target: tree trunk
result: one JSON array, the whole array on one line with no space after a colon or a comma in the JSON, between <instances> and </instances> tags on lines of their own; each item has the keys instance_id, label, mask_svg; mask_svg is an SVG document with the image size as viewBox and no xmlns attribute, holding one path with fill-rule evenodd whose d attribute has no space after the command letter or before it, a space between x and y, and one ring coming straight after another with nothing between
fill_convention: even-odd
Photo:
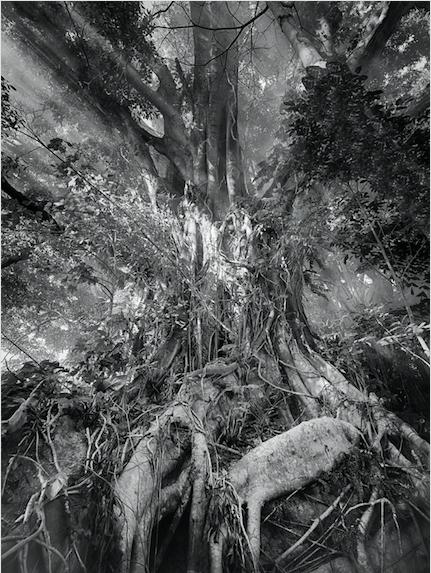
<instances>
[{"instance_id":1,"label":"tree trunk","mask_svg":"<svg viewBox=\"0 0 431 573\"><path fill-rule=\"evenodd\" d=\"M237 30L210 30L202 28L220 28L235 27L235 22L228 10L225 2L191 2L191 18L197 26L193 28L194 39L195 73L193 90L194 114L196 125L194 135L194 162L195 184L214 218L221 219L238 197L244 195L244 185L238 129L238 46L236 41Z\"/></svg>"}]
</instances>

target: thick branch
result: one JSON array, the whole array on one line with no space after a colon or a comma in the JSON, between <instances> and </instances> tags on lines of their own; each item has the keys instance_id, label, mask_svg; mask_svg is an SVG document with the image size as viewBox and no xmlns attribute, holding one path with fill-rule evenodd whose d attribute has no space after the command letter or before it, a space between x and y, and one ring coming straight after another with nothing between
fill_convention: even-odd
<instances>
[{"instance_id":1,"label":"thick branch","mask_svg":"<svg viewBox=\"0 0 431 573\"><path fill-rule=\"evenodd\" d=\"M1 190L8 195L26 209L43 220L55 225L58 230L62 232L63 229L56 220L45 208L46 202L30 199L16 189L2 176L1 179Z\"/></svg>"},{"instance_id":2,"label":"thick branch","mask_svg":"<svg viewBox=\"0 0 431 573\"><path fill-rule=\"evenodd\" d=\"M381 53L390 37L396 30L403 16L412 9L429 9L429 2L409 2L386 2L379 16L371 19L367 27L364 36L348 59L349 66L354 71L365 70L377 56ZM268 6L280 25L281 29L291 44L303 66L326 66L325 58L307 36L301 31L301 27L296 24L293 16L294 2L268 2Z\"/></svg>"},{"instance_id":3,"label":"thick branch","mask_svg":"<svg viewBox=\"0 0 431 573\"><path fill-rule=\"evenodd\" d=\"M411 9L415 7L416 2L408 2L399 1L395 2L387 2L379 17L375 22L371 22L370 28L349 59L349 64L352 70L356 71L360 68L363 72L371 63L381 53L390 37L396 30L403 16Z\"/></svg>"},{"instance_id":4,"label":"thick branch","mask_svg":"<svg viewBox=\"0 0 431 573\"><path fill-rule=\"evenodd\" d=\"M31 5L24 3L14 3L13 9L17 14L11 13L11 17L19 17L19 25L26 43L31 45L32 52L36 53L72 90L77 92L81 98L91 106L92 110L97 113L108 128L112 128L113 119L117 120L115 126L122 132L133 136L138 143L148 144L170 160L184 176L188 174L186 153L187 147L184 143L184 136L178 112L175 120L165 117L165 137L158 137L137 122L125 104L119 102L112 90L101 90L98 82L83 82L82 73L83 66L88 74L88 59L83 63L71 46L65 42L65 31L68 23L63 23L60 27L52 22L46 10L35 2ZM156 98L172 102L172 114L177 113L179 99L173 79L168 67L153 57L151 65L159 79L160 86L157 92L148 88ZM114 60L117 56L111 50L110 44L99 34L98 38ZM147 154L143 152L141 158L145 167L148 171ZM74 12L74 24L80 16ZM181 142L178 141L178 133L182 134ZM90 31L89 39L94 39ZM151 178L155 173L149 173ZM88 26L84 29L88 33Z\"/></svg>"},{"instance_id":5,"label":"thick branch","mask_svg":"<svg viewBox=\"0 0 431 573\"><path fill-rule=\"evenodd\" d=\"M121 67L124 74L129 83L138 93L152 104L158 109L165 119L170 119L175 127L174 137L180 144L188 146L188 140L186 136L181 116L175 106L162 95L163 90L154 90L143 81L138 71L119 50L113 50L109 41L105 38L90 25L86 21L78 12L75 16L77 24L85 29L88 36L105 54L111 62L114 67ZM169 72L164 64L157 64L154 70L165 87L165 92L167 85Z\"/></svg>"},{"instance_id":6,"label":"thick branch","mask_svg":"<svg viewBox=\"0 0 431 573\"><path fill-rule=\"evenodd\" d=\"M31 250L29 249L25 249L19 253L15 255L10 256L5 259L2 259L1 266L2 270L16 263L21 261L26 260L30 257Z\"/></svg>"},{"instance_id":7,"label":"thick branch","mask_svg":"<svg viewBox=\"0 0 431 573\"><path fill-rule=\"evenodd\" d=\"M292 10L294 2L268 2L268 7L277 20L282 31L285 35L295 51L304 68L316 65L324 67L325 63L323 58L317 49L305 35L301 31L294 21Z\"/></svg>"}]
</instances>

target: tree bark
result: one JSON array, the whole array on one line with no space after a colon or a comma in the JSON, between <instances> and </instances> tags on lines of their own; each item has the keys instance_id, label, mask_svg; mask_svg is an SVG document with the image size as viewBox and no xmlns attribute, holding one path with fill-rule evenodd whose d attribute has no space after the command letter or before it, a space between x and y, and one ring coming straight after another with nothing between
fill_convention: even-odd
<instances>
[{"instance_id":1,"label":"tree bark","mask_svg":"<svg viewBox=\"0 0 431 573\"><path fill-rule=\"evenodd\" d=\"M370 65L381 53L390 38L397 29L402 17L414 8L426 8L427 2L401 2L385 2L379 16L371 18L369 22L363 38L361 38L353 51L347 58L347 62L352 72L366 72ZM312 39L310 35L305 32L294 16L294 8L295 2L268 2L268 6L276 18L282 31L292 46L299 60L304 68L311 66L326 67L327 57L337 57L332 52L331 30L327 27L324 42L316 35L317 41ZM324 51L320 47L329 47L330 48ZM339 54L342 58L345 54Z\"/></svg>"},{"instance_id":2,"label":"tree bark","mask_svg":"<svg viewBox=\"0 0 431 573\"><path fill-rule=\"evenodd\" d=\"M410 11L414 6L416 2L407 2L403 1L397 2L386 2L383 8L380 16L375 22L371 22L365 36L348 59L349 66L353 71L360 72L365 72L371 64L381 53L392 35L397 29L402 17Z\"/></svg>"},{"instance_id":3,"label":"tree bark","mask_svg":"<svg viewBox=\"0 0 431 573\"><path fill-rule=\"evenodd\" d=\"M326 63L325 59L316 47L304 33L300 29L294 20L293 11L294 2L284 3L286 2L268 2L268 6L279 24L282 31L292 46L304 68L311 66L325 67Z\"/></svg>"},{"instance_id":4,"label":"tree bark","mask_svg":"<svg viewBox=\"0 0 431 573\"><path fill-rule=\"evenodd\" d=\"M63 228L49 212L46 208L46 201L40 201L29 198L15 188L3 175L1 178L1 190L32 214L34 216L50 224L55 228L56 232L62 232Z\"/></svg>"},{"instance_id":5,"label":"tree bark","mask_svg":"<svg viewBox=\"0 0 431 573\"><path fill-rule=\"evenodd\" d=\"M237 41L238 31L217 28L235 27L235 23L228 10L225 2L191 2L192 19L196 25L193 30L194 38L195 74L193 87L195 99L194 112L196 127L193 134L194 146L195 184L215 219L222 219L235 200L244 194L244 183L238 131L238 69L239 59ZM205 29L198 26L215 29Z\"/></svg>"}]
</instances>

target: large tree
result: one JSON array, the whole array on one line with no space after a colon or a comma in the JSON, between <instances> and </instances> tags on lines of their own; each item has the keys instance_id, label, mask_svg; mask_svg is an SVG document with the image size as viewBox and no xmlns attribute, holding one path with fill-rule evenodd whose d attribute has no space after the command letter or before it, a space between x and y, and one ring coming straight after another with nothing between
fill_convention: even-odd
<instances>
[{"instance_id":1,"label":"large tree","mask_svg":"<svg viewBox=\"0 0 431 573\"><path fill-rule=\"evenodd\" d=\"M409 94L414 103L385 103L373 87L373 65L413 12L418 30L426 2L284 3L191 2L147 6L138 2L4 3L5 34L46 71L56 92L48 98L49 109L29 119L13 106L13 89L5 78L2 95L6 149L2 190L5 196L7 256L3 262L9 307L20 315L33 292L35 313L54 311L44 291L48 286L64 304L63 314L80 334L79 358L70 372L51 362L28 364L6 378L5 436L7 533L4 555L5 570L169 571L278 570L324 572L327 560L341 571L373 572L401 559L402 566L422 567L420 548L426 535L428 444L419 430L388 409L383 398L345 375L329 362L308 319L303 296L324 242L332 232L341 246L369 259L400 293L412 334L410 351L422 365L430 357L423 330L404 294L418 252L394 259L389 247L414 243L422 252L422 234L401 232L398 203L425 196L427 159L424 146L427 116L421 84ZM244 163L254 152L242 148L239 124L240 80L253 70L253 59L245 66L244 46L250 41L251 54L267 49L264 40L253 42L253 30L261 31L272 17L274 42L285 36L304 73L303 86L286 86L285 112L274 147L250 183ZM63 97L86 111L111 144L102 146L91 133L69 142L66 129L51 130L68 115L57 102ZM65 290L76 277L80 289L74 299L92 308L92 319L78 315ZM38 158L30 163L16 149L17 143L37 145ZM28 479L24 507L15 483L20 470ZM413 207L408 215L412 230L422 214ZM321 223L311 217L312 206L329 218ZM386 242L389 225L396 229L395 243ZM175 36L176 42L165 48L163 32ZM293 526L286 528L282 521L293 515ZM369 207L380 195L383 207Z\"/></svg>"}]
</instances>

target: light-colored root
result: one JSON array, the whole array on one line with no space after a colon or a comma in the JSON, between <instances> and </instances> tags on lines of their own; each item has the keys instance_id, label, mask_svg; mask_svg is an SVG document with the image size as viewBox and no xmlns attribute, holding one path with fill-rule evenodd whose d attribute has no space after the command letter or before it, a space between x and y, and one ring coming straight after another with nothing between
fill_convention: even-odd
<instances>
[{"instance_id":1,"label":"light-colored root","mask_svg":"<svg viewBox=\"0 0 431 573\"><path fill-rule=\"evenodd\" d=\"M131 563L132 549L138 539L139 557L140 562L147 563L150 544L151 528L156 515L156 511L160 504L158 499L160 484L164 477L180 466L187 444L179 445L171 438L171 426L177 424L193 431L197 420L205 420L205 428L209 435L213 434L220 421L220 412L216 409L222 407L224 401L229 400L224 396L220 397L220 392L224 381L233 376L230 367L229 375L215 383L208 379L195 381L189 379L179 390L177 400L151 425L143 438L136 447L132 456L116 483L115 492L118 503L116 512L122 557L120 573L129 573ZM205 438L202 432L195 432L198 441ZM210 406L217 403L217 407L208 412ZM204 478L202 478L200 488L204 485ZM143 528L142 521L149 525ZM197 466L201 467L201 458ZM202 447L196 450L202 452ZM219 370L223 366L218 364Z\"/></svg>"},{"instance_id":2,"label":"light-colored root","mask_svg":"<svg viewBox=\"0 0 431 573\"><path fill-rule=\"evenodd\" d=\"M369 502L369 506L363 514L358 525L357 538L357 562L359 567L360 573L373 573L374 568L369 558L366 548L366 541L368 534L374 508L376 502L378 497L378 490L376 487L372 493Z\"/></svg>"},{"instance_id":3,"label":"light-colored root","mask_svg":"<svg viewBox=\"0 0 431 573\"><path fill-rule=\"evenodd\" d=\"M260 554L260 539L261 517L262 501L258 498L254 499L249 499L247 506L247 535L254 569L257 573Z\"/></svg>"},{"instance_id":4,"label":"light-colored root","mask_svg":"<svg viewBox=\"0 0 431 573\"><path fill-rule=\"evenodd\" d=\"M175 469L181 463L182 451L174 442L167 438L162 441L163 430L167 428L168 419L164 419L151 426L144 439L137 446L129 462L116 483L115 492L118 503L116 510L116 515L119 525L120 547L122 554L121 573L129 573L131 562L132 547L137 540L140 551L139 560L145 563L147 556L143 554L148 551L151 528L145 528L145 536L142 527L142 519L145 514L145 523L151 523L157 501L158 486L162 477ZM170 412L175 421L184 416L174 416L175 412Z\"/></svg>"},{"instance_id":5,"label":"light-colored root","mask_svg":"<svg viewBox=\"0 0 431 573\"><path fill-rule=\"evenodd\" d=\"M360 437L359 432L351 425L343 421L328 417L313 419L302 423L287 431L266 441L252 450L232 466L230 473L230 481L241 499L247 502L252 499L260 499L262 503L283 495L306 485L322 473L331 471L336 463L346 454L350 453L354 448Z\"/></svg>"},{"instance_id":6,"label":"light-colored root","mask_svg":"<svg viewBox=\"0 0 431 573\"><path fill-rule=\"evenodd\" d=\"M358 403L366 403L367 397L349 383L339 371L316 354L312 353L307 357L301 352L295 342L291 342L291 347L292 365L298 372L303 373L302 378L307 391L311 395L319 399L335 413L336 417L347 421L362 431L366 431L366 418L360 408L358 408Z\"/></svg>"},{"instance_id":7,"label":"light-colored root","mask_svg":"<svg viewBox=\"0 0 431 573\"><path fill-rule=\"evenodd\" d=\"M394 424L397 428L401 436L405 438L410 445L413 451L418 453L420 456L425 468L429 468L430 445L424 440L406 423L391 412L387 412L387 416Z\"/></svg>"},{"instance_id":8,"label":"light-colored root","mask_svg":"<svg viewBox=\"0 0 431 573\"><path fill-rule=\"evenodd\" d=\"M294 358L291 352L283 334L279 333L277 340L277 345L281 366L285 372L292 390L297 394L309 418L319 417L320 413L320 408L317 400L309 390L303 380L303 376L310 374L305 371L302 373L295 364Z\"/></svg>"},{"instance_id":9,"label":"light-colored root","mask_svg":"<svg viewBox=\"0 0 431 573\"><path fill-rule=\"evenodd\" d=\"M189 529L189 541L187 565L187 573L199 573L202 569L202 560L204 551L203 542L203 532L205 521L206 507L205 484L208 471L207 468L207 447L205 435L202 428L195 428L193 439L193 449L192 453L193 463L192 474L193 472L193 489L190 516Z\"/></svg>"},{"instance_id":10,"label":"light-colored root","mask_svg":"<svg viewBox=\"0 0 431 573\"><path fill-rule=\"evenodd\" d=\"M217 540L213 539L210 543L209 552L210 557L210 561L211 573L223 573L223 551L225 538L224 533L224 528L220 528L219 534Z\"/></svg>"},{"instance_id":11,"label":"light-colored root","mask_svg":"<svg viewBox=\"0 0 431 573\"><path fill-rule=\"evenodd\" d=\"M360 437L358 430L346 422L327 417L321 417L304 422L288 431L268 440L252 450L232 466L229 475L229 481L234 488L241 502L247 504L247 534L254 563L258 563L260 551L260 512L264 503L298 489L315 480L322 472L330 472L341 459L353 451ZM223 543L211 543L211 554L213 558L211 572L218 573L221 567L220 562Z\"/></svg>"},{"instance_id":12,"label":"light-colored root","mask_svg":"<svg viewBox=\"0 0 431 573\"><path fill-rule=\"evenodd\" d=\"M137 526L134 539L133 554L132 552L130 563L130 573L147 573L148 567L147 568L150 548L148 544L151 537L152 519L154 516L154 507L152 507L147 513L148 519L141 519Z\"/></svg>"},{"instance_id":13,"label":"light-colored root","mask_svg":"<svg viewBox=\"0 0 431 573\"><path fill-rule=\"evenodd\" d=\"M414 487L418 499L427 506L429 505L429 476L417 470L409 460L388 440L387 449L389 461L396 467L397 466L403 468L408 475Z\"/></svg>"},{"instance_id":14,"label":"light-colored root","mask_svg":"<svg viewBox=\"0 0 431 573\"><path fill-rule=\"evenodd\" d=\"M307 358L300 350L295 342L290 342L292 365L300 375L308 393L320 399L332 409L337 417L348 422L364 432L369 432L370 424L370 418L375 429L374 446L377 451L380 447L380 442L385 434L401 436L408 442L413 452L417 453L425 467L429 467L429 458L430 446L406 423L391 412L382 407L376 396L372 394L368 395L356 388L334 367L317 354L310 350ZM365 410L369 412L365 416Z\"/></svg>"},{"instance_id":15,"label":"light-colored root","mask_svg":"<svg viewBox=\"0 0 431 573\"><path fill-rule=\"evenodd\" d=\"M275 564L277 566L281 565L282 562L290 556L294 554L297 550L310 536L317 527L335 510L340 503L342 499L345 495L351 488L350 484L349 486L345 487L341 493L321 515L315 519L309 529L290 547L285 551L276 559Z\"/></svg>"}]
</instances>

